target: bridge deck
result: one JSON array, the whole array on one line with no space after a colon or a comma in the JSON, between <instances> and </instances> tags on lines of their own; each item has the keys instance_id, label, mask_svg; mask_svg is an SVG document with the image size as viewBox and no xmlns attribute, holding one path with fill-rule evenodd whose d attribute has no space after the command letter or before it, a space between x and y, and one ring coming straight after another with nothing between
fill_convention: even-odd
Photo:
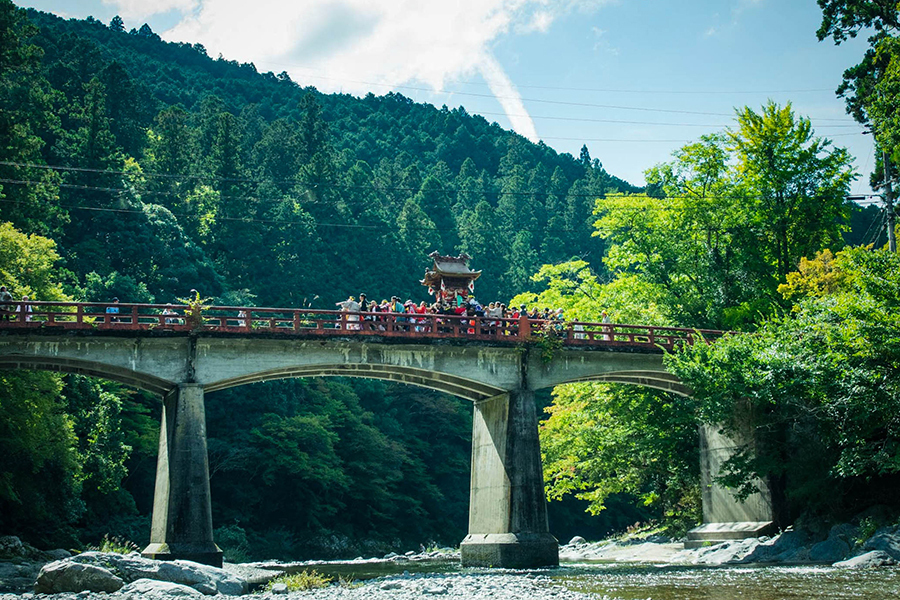
<instances>
[{"instance_id":1,"label":"bridge deck","mask_svg":"<svg viewBox=\"0 0 900 600\"><path fill-rule=\"evenodd\" d=\"M150 331L193 332L217 332L246 335L361 337L372 336L399 338L411 340L442 339L518 342L546 339L559 340L564 346L635 347L660 351L703 339L710 340L724 335L721 331L625 324L519 319L504 319L450 315L390 313L352 313L330 310L283 308L204 306L198 315L187 305L29 302L4 304L0 314L0 332L46 332L52 330L102 331L106 333ZM119 312L106 312L113 305Z\"/></svg>"}]
</instances>

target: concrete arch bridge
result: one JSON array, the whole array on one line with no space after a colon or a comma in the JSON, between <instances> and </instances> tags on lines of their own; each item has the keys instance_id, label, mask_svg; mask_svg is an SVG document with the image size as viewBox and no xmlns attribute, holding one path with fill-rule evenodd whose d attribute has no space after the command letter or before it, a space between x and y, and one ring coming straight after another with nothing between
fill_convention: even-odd
<instances>
[{"instance_id":1,"label":"concrete arch bridge","mask_svg":"<svg viewBox=\"0 0 900 600\"><path fill-rule=\"evenodd\" d=\"M182 558L221 565L221 552L213 541L205 421L205 393L245 384L283 378L334 376L385 379L450 393L474 402L469 534L460 546L465 565L524 567L558 564L558 543L548 530L534 391L570 382L603 381L639 385L687 396L691 392L663 367L663 351L698 339L719 337L720 332L615 324L549 322L440 315L415 315L243 307L188 307L181 305L66 303L9 304L0 326L0 368L39 369L103 377L160 395L164 399L150 543L143 554L162 559ZM763 521L772 519L763 498L739 504L709 482L704 497L704 520Z\"/></svg>"}]
</instances>

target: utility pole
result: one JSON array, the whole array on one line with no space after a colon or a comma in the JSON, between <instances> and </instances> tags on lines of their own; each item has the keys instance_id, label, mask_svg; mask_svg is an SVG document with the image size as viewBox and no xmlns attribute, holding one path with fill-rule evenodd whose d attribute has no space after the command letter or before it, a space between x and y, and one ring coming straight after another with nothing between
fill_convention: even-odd
<instances>
[{"instance_id":1,"label":"utility pole","mask_svg":"<svg viewBox=\"0 0 900 600\"><path fill-rule=\"evenodd\" d=\"M889 251L897 253L897 248L895 234L895 215L894 211L892 186L890 176L890 169L889 156L884 149L882 152L883 157L884 175L885 190L884 199L886 206L887 227Z\"/></svg>"}]
</instances>

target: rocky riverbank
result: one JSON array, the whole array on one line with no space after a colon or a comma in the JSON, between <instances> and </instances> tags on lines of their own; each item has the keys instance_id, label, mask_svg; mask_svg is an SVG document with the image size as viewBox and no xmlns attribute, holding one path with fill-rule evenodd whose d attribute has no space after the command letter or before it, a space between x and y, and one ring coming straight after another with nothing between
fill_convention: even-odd
<instances>
[{"instance_id":1,"label":"rocky riverbank","mask_svg":"<svg viewBox=\"0 0 900 600\"><path fill-rule=\"evenodd\" d=\"M557 569L519 571L458 568L458 553L449 552L392 554L380 559L323 562L227 564L223 570L184 561L162 562L145 559L135 553L127 555L92 552L62 558L62 551L44 553L23 547L26 556L0 561L0 592L0 600L22 600L46 594L61 600L158 600L248 595L267 600L285 597L354 600L394 600L435 596L451 598L506 600L544 600L557 597L586 598L593 596L568 590ZM900 526L883 527L863 541L858 527L840 524L821 534L791 530L770 538L749 539L685 550L682 543L658 537L589 543L578 537L559 549L562 563L569 566L603 563L703 566L752 565L831 565L836 568L857 569L871 567L900 568ZM322 589L290 592L282 585L263 592L265 583L283 572L318 571L329 575L337 582Z\"/></svg>"},{"instance_id":2,"label":"rocky riverbank","mask_svg":"<svg viewBox=\"0 0 900 600\"><path fill-rule=\"evenodd\" d=\"M826 533L817 534L807 531L789 530L772 537L751 538L716 544L693 549L684 549L683 543L656 537L646 540L605 541L588 543L578 537L560 549L560 560L571 563L586 562L617 562L694 565L801 564L829 565L852 568L900 564L900 525L882 527L863 540L860 527L846 524L832 526Z\"/></svg>"}]
</instances>

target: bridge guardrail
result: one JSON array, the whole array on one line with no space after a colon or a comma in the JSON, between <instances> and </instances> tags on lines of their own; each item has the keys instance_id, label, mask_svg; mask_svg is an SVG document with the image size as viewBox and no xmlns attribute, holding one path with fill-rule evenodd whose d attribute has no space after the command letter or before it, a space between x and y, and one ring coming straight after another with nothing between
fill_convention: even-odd
<instances>
[{"instance_id":1,"label":"bridge guardrail","mask_svg":"<svg viewBox=\"0 0 900 600\"><path fill-rule=\"evenodd\" d=\"M218 332L249 335L261 334L322 336L375 336L418 339L460 339L513 342L553 338L561 340L564 346L592 346L660 348L670 349L681 343L691 344L701 339L714 339L726 333L721 331L626 324L532 320L524 317L518 319L435 314L348 312L333 310L255 307L204 306L198 316L189 305L162 304L55 302L7 302L0 306L0 330L30 330L53 329L111 331L129 331ZM116 307L119 312L107 312L110 307Z\"/></svg>"}]
</instances>

